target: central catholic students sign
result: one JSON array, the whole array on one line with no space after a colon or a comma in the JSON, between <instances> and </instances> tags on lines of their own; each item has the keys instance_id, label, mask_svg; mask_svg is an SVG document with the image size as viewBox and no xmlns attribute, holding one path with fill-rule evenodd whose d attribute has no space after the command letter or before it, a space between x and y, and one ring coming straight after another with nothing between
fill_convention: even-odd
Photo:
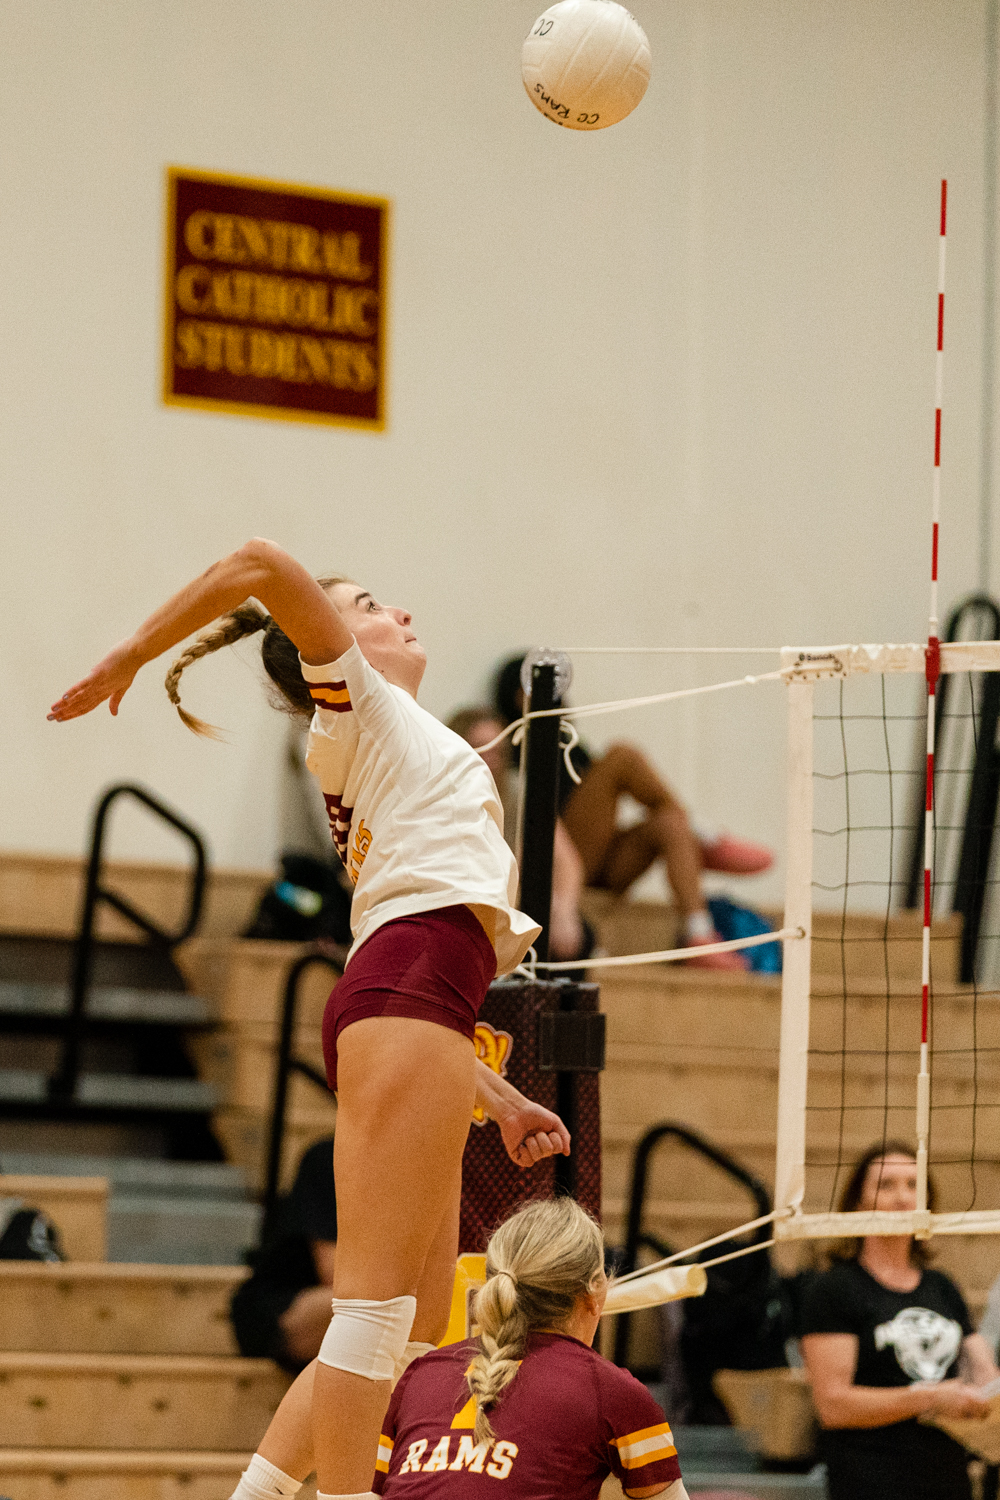
<instances>
[{"instance_id":1,"label":"central catholic students sign","mask_svg":"<svg viewBox=\"0 0 1000 1500\"><path fill-rule=\"evenodd\" d=\"M385 315L389 205L385 200L170 168L168 182L165 362L165 399L167 403L277 418L351 424L381 429L385 422Z\"/></svg>"}]
</instances>

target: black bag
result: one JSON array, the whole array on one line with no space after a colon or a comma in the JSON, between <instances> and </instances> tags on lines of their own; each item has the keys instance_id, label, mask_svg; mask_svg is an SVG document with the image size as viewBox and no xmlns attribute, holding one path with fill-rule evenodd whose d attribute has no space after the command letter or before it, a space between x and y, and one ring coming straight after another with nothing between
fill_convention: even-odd
<instances>
[{"instance_id":1,"label":"black bag","mask_svg":"<svg viewBox=\"0 0 1000 1500\"><path fill-rule=\"evenodd\" d=\"M248 938L303 942L324 938L341 945L350 945L352 938L350 927L351 894L344 887L339 867L304 854L286 853L281 858L281 877L264 893L252 924L243 935Z\"/></svg>"},{"instance_id":2,"label":"black bag","mask_svg":"<svg viewBox=\"0 0 1000 1500\"><path fill-rule=\"evenodd\" d=\"M40 1210L28 1207L16 1207L7 1219L0 1237L0 1260L59 1262L64 1260L57 1229L50 1219ZM2 1222L2 1201L0 1201L0 1222Z\"/></svg>"},{"instance_id":3,"label":"black bag","mask_svg":"<svg viewBox=\"0 0 1000 1500\"><path fill-rule=\"evenodd\" d=\"M728 1425L729 1418L712 1388L711 1379L717 1369L758 1370L787 1366L785 1343L795 1332L790 1296L766 1249L709 1269L705 1295L684 1302L684 1323L680 1344L692 1404L686 1420L695 1424ZM702 1258L707 1259L718 1253L719 1247L705 1251Z\"/></svg>"}]
</instances>

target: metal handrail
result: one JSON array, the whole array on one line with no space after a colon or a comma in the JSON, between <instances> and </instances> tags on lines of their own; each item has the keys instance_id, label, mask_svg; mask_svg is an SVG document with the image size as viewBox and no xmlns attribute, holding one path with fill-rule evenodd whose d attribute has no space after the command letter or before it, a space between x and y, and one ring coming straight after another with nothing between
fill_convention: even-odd
<instances>
[{"instance_id":1,"label":"metal handrail","mask_svg":"<svg viewBox=\"0 0 1000 1500\"><path fill-rule=\"evenodd\" d=\"M59 1065L49 1081L49 1094L53 1099L68 1100L74 1097L80 1070L80 1048L86 1025L86 1003L92 973L95 938L94 929L98 904L104 902L145 932L151 944L169 951L196 931L203 904L207 874L207 860L204 841L190 824L145 788L133 783L120 783L106 790L95 811L82 909L75 944L70 1009L65 1022ZM186 917L177 932L167 932L118 893L102 885L100 879L107 818L114 801L127 794L177 829L194 849L194 862Z\"/></svg>"},{"instance_id":2,"label":"metal handrail","mask_svg":"<svg viewBox=\"0 0 1000 1500\"><path fill-rule=\"evenodd\" d=\"M745 1187L754 1199L758 1209L757 1218L770 1214L772 1206L770 1195L765 1185L734 1158L693 1129L669 1120L650 1128L637 1144L633 1161L625 1242L621 1258L621 1274L636 1270L640 1247L649 1246L662 1255L671 1253L656 1237L642 1232L650 1155L665 1137L673 1137L714 1163ZM627 1362L631 1314L621 1314L617 1321L613 1359L616 1365L625 1366ZM748 1243L754 1243L768 1236L769 1229L765 1226L755 1232Z\"/></svg>"},{"instance_id":3,"label":"metal handrail","mask_svg":"<svg viewBox=\"0 0 1000 1500\"><path fill-rule=\"evenodd\" d=\"M265 1188L263 1202L262 1240L270 1226L278 1198L285 1127L289 1074L296 1071L328 1094L332 1094L325 1077L303 1059L292 1056L292 1052L299 984L303 973L312 966L319 964L326 965L340 978L344 972L342 966L322 952L311 952L303 955L291 966L286 981L283 999L279 1043L275 1066Z\"/></svg>"}]
</instances>

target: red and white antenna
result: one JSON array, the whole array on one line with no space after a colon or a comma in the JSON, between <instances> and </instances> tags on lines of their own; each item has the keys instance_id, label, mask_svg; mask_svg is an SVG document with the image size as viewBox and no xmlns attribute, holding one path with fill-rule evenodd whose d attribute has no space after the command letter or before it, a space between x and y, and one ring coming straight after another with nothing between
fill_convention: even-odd
<instances>
[{"instance_id":1,"label":"red and white antenna","mask_svg":"<svg viewBox=\"0 0 1000 1500\"><path fill-rule=\"evenodd\" d=\"M932 520L932 546L929 633L926 654L927 718L923 928L922 939L922 985L920 1066L917 1083L917 1209L927 1210L928 1145L930 1120L929 1025L930 991L930 943L931 931L934 839L934 764L936 691L940 670L940 651L938 611L938 580L943 363L944 306L945 290L947 182L942 179L940 204L939 259Z\"/></svg>"}]
</instances>

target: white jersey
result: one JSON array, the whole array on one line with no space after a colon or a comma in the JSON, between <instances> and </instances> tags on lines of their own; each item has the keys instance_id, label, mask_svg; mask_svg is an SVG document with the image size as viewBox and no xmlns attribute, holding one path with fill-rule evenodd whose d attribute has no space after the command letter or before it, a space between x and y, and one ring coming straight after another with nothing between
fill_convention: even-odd
<instances>
[{"instance_id":1,"label":"white jersey","mask_svg":"<svg viewBox=\"0 0 1000 1500\"><path fill-rule=\"evenodd\" d=\"M306 762L322 789L335 846L355 886L350 919L356 948L383 924L400 917L461 904L489 909L498 976L510 972L521 960L541 929L515 907L519 873L503 834L503 812L492 776L477 752L418 705L405 690L389 683L368 664L356 642L336 662L323 666L301 665L316 707L309 734Z\"/></svg>"}]
</instances>

